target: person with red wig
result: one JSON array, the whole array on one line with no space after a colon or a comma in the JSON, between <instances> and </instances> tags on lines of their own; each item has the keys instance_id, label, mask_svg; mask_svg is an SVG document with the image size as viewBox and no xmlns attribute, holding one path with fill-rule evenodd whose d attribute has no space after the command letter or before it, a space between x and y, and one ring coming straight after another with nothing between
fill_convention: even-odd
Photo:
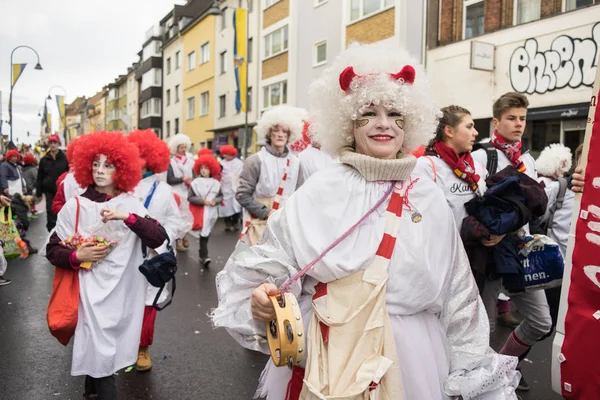
<instances>
[{"instance_id":1,"label":"person with red wig","mask_svg":"<svg viewBox=\"0 0 600 400\"><path fill-rule=\"evenodd\" d=\"M43 194L46 199L47 222L46 227L49 232L53 229L56 223L56 215L52 210L52 203L57 190L56 182L61 175L69 170L69 166L67 158L63 152L59 148L60 144L60 140L59 136L54 134L49 136L48 140L49 146L49 150L47 154L42 157L39 164L36 187L36 197L41 198Z\"/></svg>"},{"instance_id":2,"label":"person with red wig","mask_svg":"<svg viewBox=\"0 0 600 400\"><path fill-rule=\"evenodd\" d=\"M84 397L113 400L117 398L114 373L136 362L144 312L144 304L146 292L146 280L137 268L143 261L142 247L159 248L165 241L168 235L159 222L147 216L147 211L136 197L130 194L141 180L141 163L137 147L127 141L124 135L118 132L96 132L83 136L72 161L75 179L86 190L82 195L69 199L58 214L56 229L47 246L47 258L55 267L78 270L79 284L79 299L78 320L74 335L71 376L86 375ZM86 241L74 250L67 244L76 232L84 238L100 237L112 244L108 245Z\"/></svg>"},{"instance_id":3,"label":"person with red wig","mask_svg":"<svg viewBox=\"0 0 600 400\"><path fill-rule=\"evenodd\" d=\"M192 154L189 153L192 143L189 137L183 134L177 134L169 140L168 145L172 155L169 167L167 173L167 183L172 186L174 191L180 197L180 212L183 218L189 221L192 219L187 198L189 188L193 179L193 168L194 162ZM176 247L177 251L183 251L189 249L189 242L185 237L187 230L183 235L177 238Z\"/></svg>"},{"instance_id":4,"label":"person with red wig","mask_svg":"<svg viewBox=\"0 0 600 400\"><path fill-rule=\"evenodd\" d=\"M31 195L35 192L35 186L37 178L37 161L32 154L29 153L24 155L23 160L22 175L25 182L27 193Z\"/></svg>"},{"instance_id":5,"label":"person with red wig","mask_svg":"<svg viewBox=\"0 0 600 400\"><path fill-rule=\"evenodd\" d=\"M196 161L194 165L194 171L198 177L194 179L191 185L188 197L189 203L203 207L202 224L199 241L199 250L200 264L207 269L211 261L208 255L208 242L210 234L218 218L218 205L222 202L223 198L220 182L214 177L221 173L220 166L216 158L211 155L201 155Z\"/></svg>"},{"instance_id":6,"label":"person with red wig","mask_svg":"<svg viewBox=\"0 0 600 400\"><path fill-rule=\"evenodd\" d=\"M243 167L243 162L237 158L238 152L234 146L230 145L224 145L220 147L219 151L223 159L220 163L222 168L221 173L221 186L223 194L223 201L219 207L219 217L224 218L226 226L224 231L231 232L236 232L239 228L239 222L242 208L235 198L235 193Z\"/></svg>"},{"instance_id":7,"label":"person with red wig","mask_svg":"<svg viewBox=\"0 0 600 400\"><path fill-rule=\"evenodd\" d=\"M200 148L197 154L198 158L199 157L203 155L213 155L212 150L207 148Z\"/></svg>"},{"instance_id":8,"label":"person with red wig","mask_svg":"<svg viewBox=\"0 0 600 400\"><path fill-rule=\"evenodd\" d=\"M181 233L182 226L187 226L180 216L179 209L174 197L172 187L159 179L159 174L167 171L170 161L170 153L167 144L159 138L153 131L149 130L137 130L127 134L127 140L137 146L143 163L142 172L142 179L134 190L134 196L139 199L147 210L150 216L159 221L169 235L170 241L174 243L176 239ZM157 310L153 307L154 301L159 289L147 283L147 288L143 322L136 366L137 371L149 371L152 367L149 349L153 342L154 329ZM151 258L158 254L169 251L165 243L160 248L147 252L147 258ZM168 289L166 286L157 302L163 303L168 298Z\"/></svg>"},{"instance_id":9,"label":"person with red wig","mask_svg":"<svg viewBox=\"0 0 600 400\"><path fill-rule=\"evenodd\" d=\"M18 162L21 161L21 154L15 149L10 149L5 156L5 161L0 166L0 190L2 194L11 196L17 193L21 194L25 193L25 186Z\"/></svg>"}]
</instances>

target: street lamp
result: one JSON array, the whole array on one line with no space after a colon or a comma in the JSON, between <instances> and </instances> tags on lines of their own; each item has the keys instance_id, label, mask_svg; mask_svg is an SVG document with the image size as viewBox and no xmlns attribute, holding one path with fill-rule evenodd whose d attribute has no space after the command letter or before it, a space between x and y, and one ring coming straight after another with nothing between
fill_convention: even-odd
<instances>
[{"instance_id":1,"label":"street lamp","mask_svg":"<svg viewBox=\"0 0 600 400\"><path fill-rule=\"evenodd\" d=\"M245 87L246 98L245 101L245 113L244 132L244 136L242 141L243 147L243 156L245 160L247 157L247 151L248 143L247 145L249 124L248 122L249 94L249 75L248 52L249 54L248 44L250 31L249 26L250 22L249 15L249 5L247 2L246 15L246 52L244 61L246 64ZM207 12L208 15L219 16L224 17L224 12L220 9L218 0L214 0L212 6Z\"/></svg>"},{"instance_id":2,"label":"street lamp","mask_svg":"<svg viewBox=\"0 0 600 400\"><path fill-rule=\"evenodd\" d=\"M13 76L13 56L15 51L20 48L25 48L29 49L35 53L37 57L37 63L34 69L37 70L42 70L42 65L41 67L39 55L36 50L29 46L25 45L21 45L16 47L12 51L10 60L11 64L10 68L11 72L11 83L9 99L9 113L10 135L10 140L12 143L13 137L13 124L12 109L13 105L12 101L13 93L13 89L16 82L13 81L14 77Z\"/></svg>"}]
</instances>

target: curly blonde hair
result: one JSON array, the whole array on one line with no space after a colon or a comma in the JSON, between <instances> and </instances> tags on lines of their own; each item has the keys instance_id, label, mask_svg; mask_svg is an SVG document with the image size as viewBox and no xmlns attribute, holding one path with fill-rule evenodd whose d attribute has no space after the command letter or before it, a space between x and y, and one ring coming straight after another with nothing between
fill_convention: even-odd
<instances>
[{"instance_id":1,"label":"curly blonde hair","mask_svg":"<svg viewBox=\"0 0 600 400\"><path fill-rule=\"evenodd\" d=\"M422 145L427 144L434 136L441 115L438 105L434 100L430 83L422 66L405 51L389 44L380 42L366 45L355 43L341 53L321 77L311 84L309 91L311 111L315 121L310 128L311 135L321 146L324 150L336 156L342 147L354 145L353 126L362 108L374 104L396 109L402 113L405 119L405 138L401 152L408 153ZM390 76L399 72L407 64L415 69L414 83L410 83L400 79L394 79ZM357 75L349 83L349 87L346 91L342 90L340 83L340 75L347 67L352 67Z\"/></svg>"}]
</instances>

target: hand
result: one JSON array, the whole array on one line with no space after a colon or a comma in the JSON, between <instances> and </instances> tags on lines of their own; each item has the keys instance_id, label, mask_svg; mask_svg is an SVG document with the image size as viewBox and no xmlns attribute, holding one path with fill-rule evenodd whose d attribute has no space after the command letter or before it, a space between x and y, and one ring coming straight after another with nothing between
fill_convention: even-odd
<instances>
[{"instance_id":1,"label":"hand","mask_svg":"<svg viewBox=\"0 0 600 400\"><path fill-rule=\"evenodd\" d=\"M8 197L1 195L0 196L0 202L2 206L10 206L11 202L11 201Z\"/></svg>"},{"instance_id":2,"label":"hand","mask_svg":"<svg viewBox=\"0 0 600 400\"><path fill-rule=\"evenodd\" d=\"M7 188L3 190L3 192L5 195L9 195L9 189Z\"/></svg>"},{"instance_id":3,"label":"hand","mask_svg":"<svg viewBox=\"0 0 600 400\"><path fill-rule=\"evenodd\" d=\"M268 322L275 319L275 310L273 305L269 296L277 295L279 292L278 288L274 285L270 283L263 283L252 292L251 301L251 310L253 319L265 322Z\"/></svg>"},{"instance_id":4,"label":"hand","mask_svg":"<svg viewBox=\"0 0 600 400\"><path fill-rule=\"evenodd\" d=\"M183 177L182 179L184 183L189 185L192 181L192 178L190 177Z\"/></svg>"},{"instance_id":5,"label":"hand","mask_svg":"<svg viewBox=\"0 0 600 400\"><path fill-rule=\"evenodd\" d=\"M207 205L211 206L215 206L217 204L213 201L204 199L204 204Z\"/></svg>"},{"instance_id":6,"label":"hand","mask_svg":"<svg viewBox=\"0 0 600 400\"><path fill-rule=\"evenodd\" d=\"M86 262L94 262L102 260L109 252L109 246L96 246L92 243L83 243L76 252L76 257L81 263Z\"/></svg>"},{"instance_id":7,"label":"hand","mask_svg":"<svg viewBox=\"0 0 600 400\"><path fill-rule=\"evenodd\" d=\"M577 193L581 193L583 192L584 182L585 175L582 168L581 167L577 167L574 172L573 176L572 177L572 191Z\"/></svg>"},{"instance_id":8,"label":"hand","mask_svg":"<svg viewBox=\"0 0 600 400\"><path fill-rule=\"evenodd\" d=\"M102 217L102 222L105 223L111 220L125 220L129 217L129 213L127 213L120 211L103 208L100 214Z\"/></svg>"},{"instance_id":9,"label":"hand","mask_svg":"<svg viewBox=\"0 0 600 400\"><path fill-rule=\"evenodd\" d=\"M269 211L266 218L267 219L274 213L275 213L276 210L271 209L270 211L269 209Z\"/></svg>"},{"instance_id":10,"label":"hand","mask_svg":"<svg viewBox=\"0 0 600 400\"><path fill-rule=\"evenodd\" d=\"M490 234L490 239L488 240L481 240L481 243L486 247L491 247L495 246L503 240L506 235L507 234L499 235Z\"/></svg>"}]
</instances>

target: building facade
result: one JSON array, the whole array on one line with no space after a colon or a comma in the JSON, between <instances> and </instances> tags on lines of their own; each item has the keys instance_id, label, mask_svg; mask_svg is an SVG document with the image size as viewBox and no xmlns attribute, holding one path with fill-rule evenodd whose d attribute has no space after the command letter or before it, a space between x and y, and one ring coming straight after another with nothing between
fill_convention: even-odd
<instances>
[{"instance_id":1,"label":"building facade","mask_svg":"<svg viewBox=\"0 0 600 400\"><path fill-rule=\"evenodd\" d=\"M252 127L256 125L257 115L257 102L256 89L259 85L257 56L259 47L258 39L259 35L259 16L258 1L246 0L224 0L220 5L223 15L217 18L215 52L217 59L215 65L215 95L212 101L214 109L214 130L213 149L216 153L221 145L229 144L239 149L240 154L244 154L244 146L246 146L245 154L252 154L253 147ZM247 56L245 60L238 60L238 62L247 63L248 85L248 107L247 112L248 132L245 136L246 112L237 110L236 103L236 95L239 87L241 96L246 83L236 76L234 53L235 30L233 19L236 8L241 8L246 8L248 25L247 48ZM238 36L246 36L246 32Z\"/></svg>"},{"instance_id":2,"label":"building facade","mask_svg":"<svg viewBox=\"0 0 600 400\"><path fill-rule=\"evenodd\" d=\"M97 93L92 97L88 99L86 107L86 113L84 118L84 132L87 133L91 132L102 131L106 129L106 102L108 95L108 91L105 86L101 91Z\"/></svg>"},{"instance_id":3,"label":"building facade","mask_svg":"<svg viewBox=\"0 0 600 400\"><path fill-rule=\"evenodd\" d=\"M70 104L66 108L67 139L67 143L69 143L75 138L79 136L84 133L83 128L82 119L87 101L84 95L83 97L78 97Z\"/></svg>"},{"instance_id":4,"label":"building facade","mask_svg":"<svg viewBox=\"0 0 600 400\"><path fill-rule=\"evenodd\" d=\"M163 138L168 141L170 137L178 133L182 126L182 107L181 103L183 78L182 67L183 40L179 34L180 26L183 22L181 19L177 20L173 10L160 22L164 32L163 45L163 72L164 76L163 89Z\"/></svg>"},{"instance_id":5,"label":"building facade","mask_svg":"<svg viewBox=\"0 0 600 400\"><path fill-rule=\"evenodd\" d=\"M136 71L139 64L134 64L127 69L127 100L126 115L122 118L125 124L125 130L128 132L138 129L139 109L138 105L139 91L139 86L136 77Z\"/></svg>"},{"instance_id":6,"label":"building facade","mask_svg":"<svg viewBox=\"0 0 600 400\"><path fill-rule=\"evenodd\" d=\"M524 140L535 157L549 143L563 143L573 151L583 140L588 110L597 67L596 63L600 49L600 2L562 0L519 0L504 2L489 0L462 0L456 1L434 0L429 2L429 22L427 66L438 100L442 105L457 104L470 109L481 137L487 137L493 129L491 125L493 102L506 92L513 91L525 94L530 101Z\"/></svg>"},{"instance_id":7,"label":"building facade","mask_svg":"<svg viewBox=\"0 0 600 400\"><path fill-rule=\"evenodd\" d=\"M182 132L190 137L195 150L201 147L212 147L214 116L214 108L212 104L212 99L215 95L214 86L215 64L215 37L216 17L203 12L182 29L181 34L183 41L183 60L182 97L181 101L182 109ZM207 1L207 10L212 3Z\"/></svg>"},{"instance_id":8,"label":"building facade","mask_svg":"<svg viewBox=\"0 0 600 400\"><path fill-rule=\"evenodd\" d=\"M120 75L113 84L108 85L108 92L106 116L106 131L115 131L126 132L127 128L124 119L127 114L127 75Z\"/></svg>"},{"instance_id":9,"label":"building facade","mask_svg":"<svg viewBox=\"0 0 600 400\"><path fill-rule=\"evenodd\" d=\"M158 136L162 138L162 69L163 64L162 57L162 31L161 26L157 24L151 28L146 33L146 40L142 47L142 51L139 53L140 59L139 65L136 71L136 77L139 87L139 96L138 100L139 108L139 116L138 129L152 129Z\"/></svg>"}]
</instances>

